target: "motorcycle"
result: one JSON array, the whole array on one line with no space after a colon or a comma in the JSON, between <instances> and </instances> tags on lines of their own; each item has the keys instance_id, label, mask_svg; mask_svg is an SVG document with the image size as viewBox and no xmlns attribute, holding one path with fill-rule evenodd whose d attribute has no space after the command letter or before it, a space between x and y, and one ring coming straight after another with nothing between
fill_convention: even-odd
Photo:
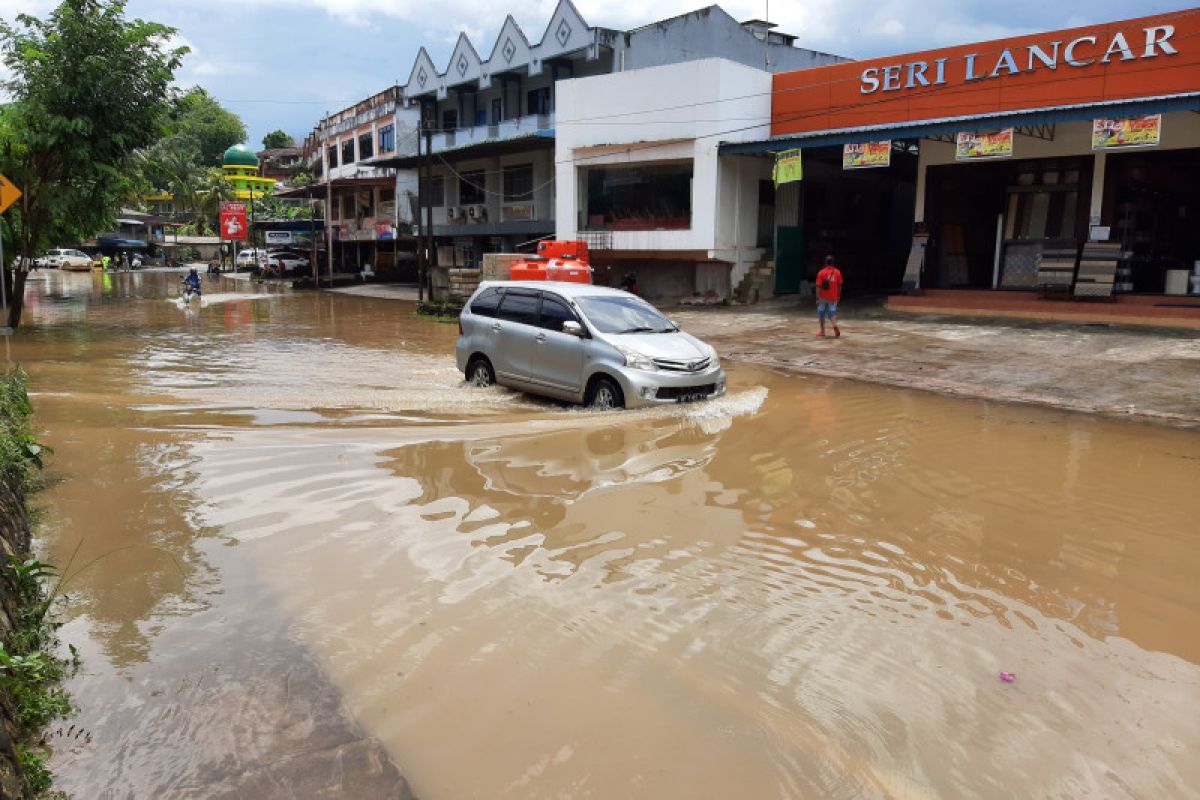
<instances>
[{"instance_id":1,"label":"motorcycle","mask_svg":"<svg viewBox=\"0 0 1200 800\"><path fill-rule=\"evenodd\" d=\"M200 289L189 282L185 280L181 282L180 297L181 304L185 306L190 306L194 299L202 303L202 295Z\"/></svg>"}]
</instances>

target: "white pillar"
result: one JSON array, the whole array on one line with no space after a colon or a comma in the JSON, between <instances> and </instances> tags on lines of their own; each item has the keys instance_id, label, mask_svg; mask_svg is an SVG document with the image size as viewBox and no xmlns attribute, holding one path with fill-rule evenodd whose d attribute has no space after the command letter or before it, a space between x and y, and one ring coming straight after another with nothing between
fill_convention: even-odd
<instances>
[{"instance_id":1,"label":"white pillar","mask_svg":"<svg viewBox=\"0 0 1200 800\"><path fill-rule=\"evenodd\" d=\"M1092 181L1089 217L1089 225L1099 225L1101 221L1106 165L1106 153L1102 151L1095 152Z\"/></svg>"}]
</instances>

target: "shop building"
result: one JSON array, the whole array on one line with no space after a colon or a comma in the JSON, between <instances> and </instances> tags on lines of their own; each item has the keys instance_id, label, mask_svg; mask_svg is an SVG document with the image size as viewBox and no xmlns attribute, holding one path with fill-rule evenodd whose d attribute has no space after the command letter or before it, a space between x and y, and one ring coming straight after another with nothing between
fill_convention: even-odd
<instances>
[{"instance_id":1,"label":"shop building","mask_svg":"<svg viewBox=\"0 0 1200 800\"><path fill-rule=\"evenodd\" d=\"M565 133L558 90L565 82L617 75L715 57L767 73L841 61L839 57L795 47L795 37L776 31L770 23L754 20L740 22L715 5L624 32L590 25L569 0L559 1L539 39L532 41L510 15L492 45L478 50L465 34L460 36L445 68L440 70L422 47L401 92L431 133L431 177L421 179L416 172L421 162L414 151L374 160L373 165L399 168L397 192L411 200L412 214L426 200L432 207L433 232L438 249L449 248L459 266L478 266L483 253L532 250L537 240L562 234L557 216L565 207L574 221L573 202L564 205L562 188L556 183L564 173L556 164L557 138ZM619 127L605 123L604 116L623 119L618 99L608 94L602 110L568 122L610 132ZM668 177L679 191L690 192L682 171ZM696 82L681 70L671 92ZM585 137L587 146L601 143L594 137ZM693 251L707 253L712 247L690 247ZM676 153L668 161L690 160ZM765 102L761 116L764 122L769 112ZM770 85L762 85L764 100Z\"/></svg>"},{"instance_id":2,"label":"shop building","mask_svg":"<svg viewBox=\"0 0 1200 800\"><path fill-rule=\"evenodd\" d=\"M399 87L393 86L321 120L303 142L300 167L312 177L308 184L276 192L280 198L307 199L314 204L313 215L323 223L318 233L317 253L323 275L327 270L330 257L335 272L360 272L369 267L372 272L393 280L416 280L415 243L408 206L397 203L397 179L395 169L379 162L416 151L416 109L408 106Z\"/></svg>"},{"instance_id":3,"label":"shop building","mask_svg":"<svg viewBox=\"0 0 1200 800\"><path fill-rule=\"evenodd\" d=\"M1193 302L1182 294L1200 291L1200 281L1189 279L1200 260L1200 8L1148 17L779 74L774 78L770 136L756 142L724 142L721 154L753 157L800 149L804 165L804 180L781 187L776 205L784 208L775 228L775 291L790 292L815 273L823 255L833 252L845 270L848 290L867 292L920 292L921 298L894 298L896 307L967 306L989 291L993 303L1091 296L1113 297L1117 305L1184 309L1170 314L1188 316Z\"/></svg>"},{"instance_id":4,"label":"shop building","mask_svg":"<svg viewBox=\"0 0 1200 800\"><path fill-rule=\"evenodd\" d=\"M769 134L771 74L725 59L708 59L559 82L560 126L556 141L557 239L588 241L597 284L619 285L625 273L635 273L640 292L651 299L671 301L694 295L725 299L755 264L762 262L770 248L774 221L770 159L717 155L721 141L754 140Z\"/></svg>"}]
</instances>

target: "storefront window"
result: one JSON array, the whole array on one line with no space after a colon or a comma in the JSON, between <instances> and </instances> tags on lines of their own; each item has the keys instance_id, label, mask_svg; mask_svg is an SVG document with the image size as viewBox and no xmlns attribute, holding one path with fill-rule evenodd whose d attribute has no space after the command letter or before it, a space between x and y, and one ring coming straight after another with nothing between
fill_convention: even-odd
<instances>
[{"instance_id":1,"label":"storefront window","mask_svg":"<svg viewBox=\"0 0 1200 800\"><path fill-rule=\"evenodd\" d=\"M1200 149L1117 153L1109 154L1105 178L1103 225L1111 230L1109 241L1120 244L1122 256L1117 272L1117 290L1159 294L1168 291L1188 291L1189 279L1200 259Z\"/></svg>"},{"instance_id":2,"label":"storefront window","mask_svg":"<svg viewBox=\"0 0 1200 800\"><path fill-rule=\"evenodd\" d=\"M630 167L608 167L586 168L586 196L583 216L584 228L592 230L660 230L687 229L691 227L693 166L691 161Z\"/></svg>"}]
</instances>

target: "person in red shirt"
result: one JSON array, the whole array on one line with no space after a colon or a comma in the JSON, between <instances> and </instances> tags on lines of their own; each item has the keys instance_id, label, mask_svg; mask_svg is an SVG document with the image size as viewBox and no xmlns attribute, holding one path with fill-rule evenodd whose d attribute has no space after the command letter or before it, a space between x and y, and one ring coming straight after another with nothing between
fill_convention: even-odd
<instances>
[{"instance_id":1,"label":"person in red shirt","mask_svg":"<svg viewBox=\"0 0 1200 800\"><path fill-rule=\"evenodd\" d=\"M825 337L826 317L831 321L835 338L840 336L837 317L837 305L839 301L843 284L843 277L841 272L834 264L834 259L832 255L826 255L824 268L818 273L816 281L817 295L817 309L820 326L818 337Z\"/></svg>"}]
</instances>

